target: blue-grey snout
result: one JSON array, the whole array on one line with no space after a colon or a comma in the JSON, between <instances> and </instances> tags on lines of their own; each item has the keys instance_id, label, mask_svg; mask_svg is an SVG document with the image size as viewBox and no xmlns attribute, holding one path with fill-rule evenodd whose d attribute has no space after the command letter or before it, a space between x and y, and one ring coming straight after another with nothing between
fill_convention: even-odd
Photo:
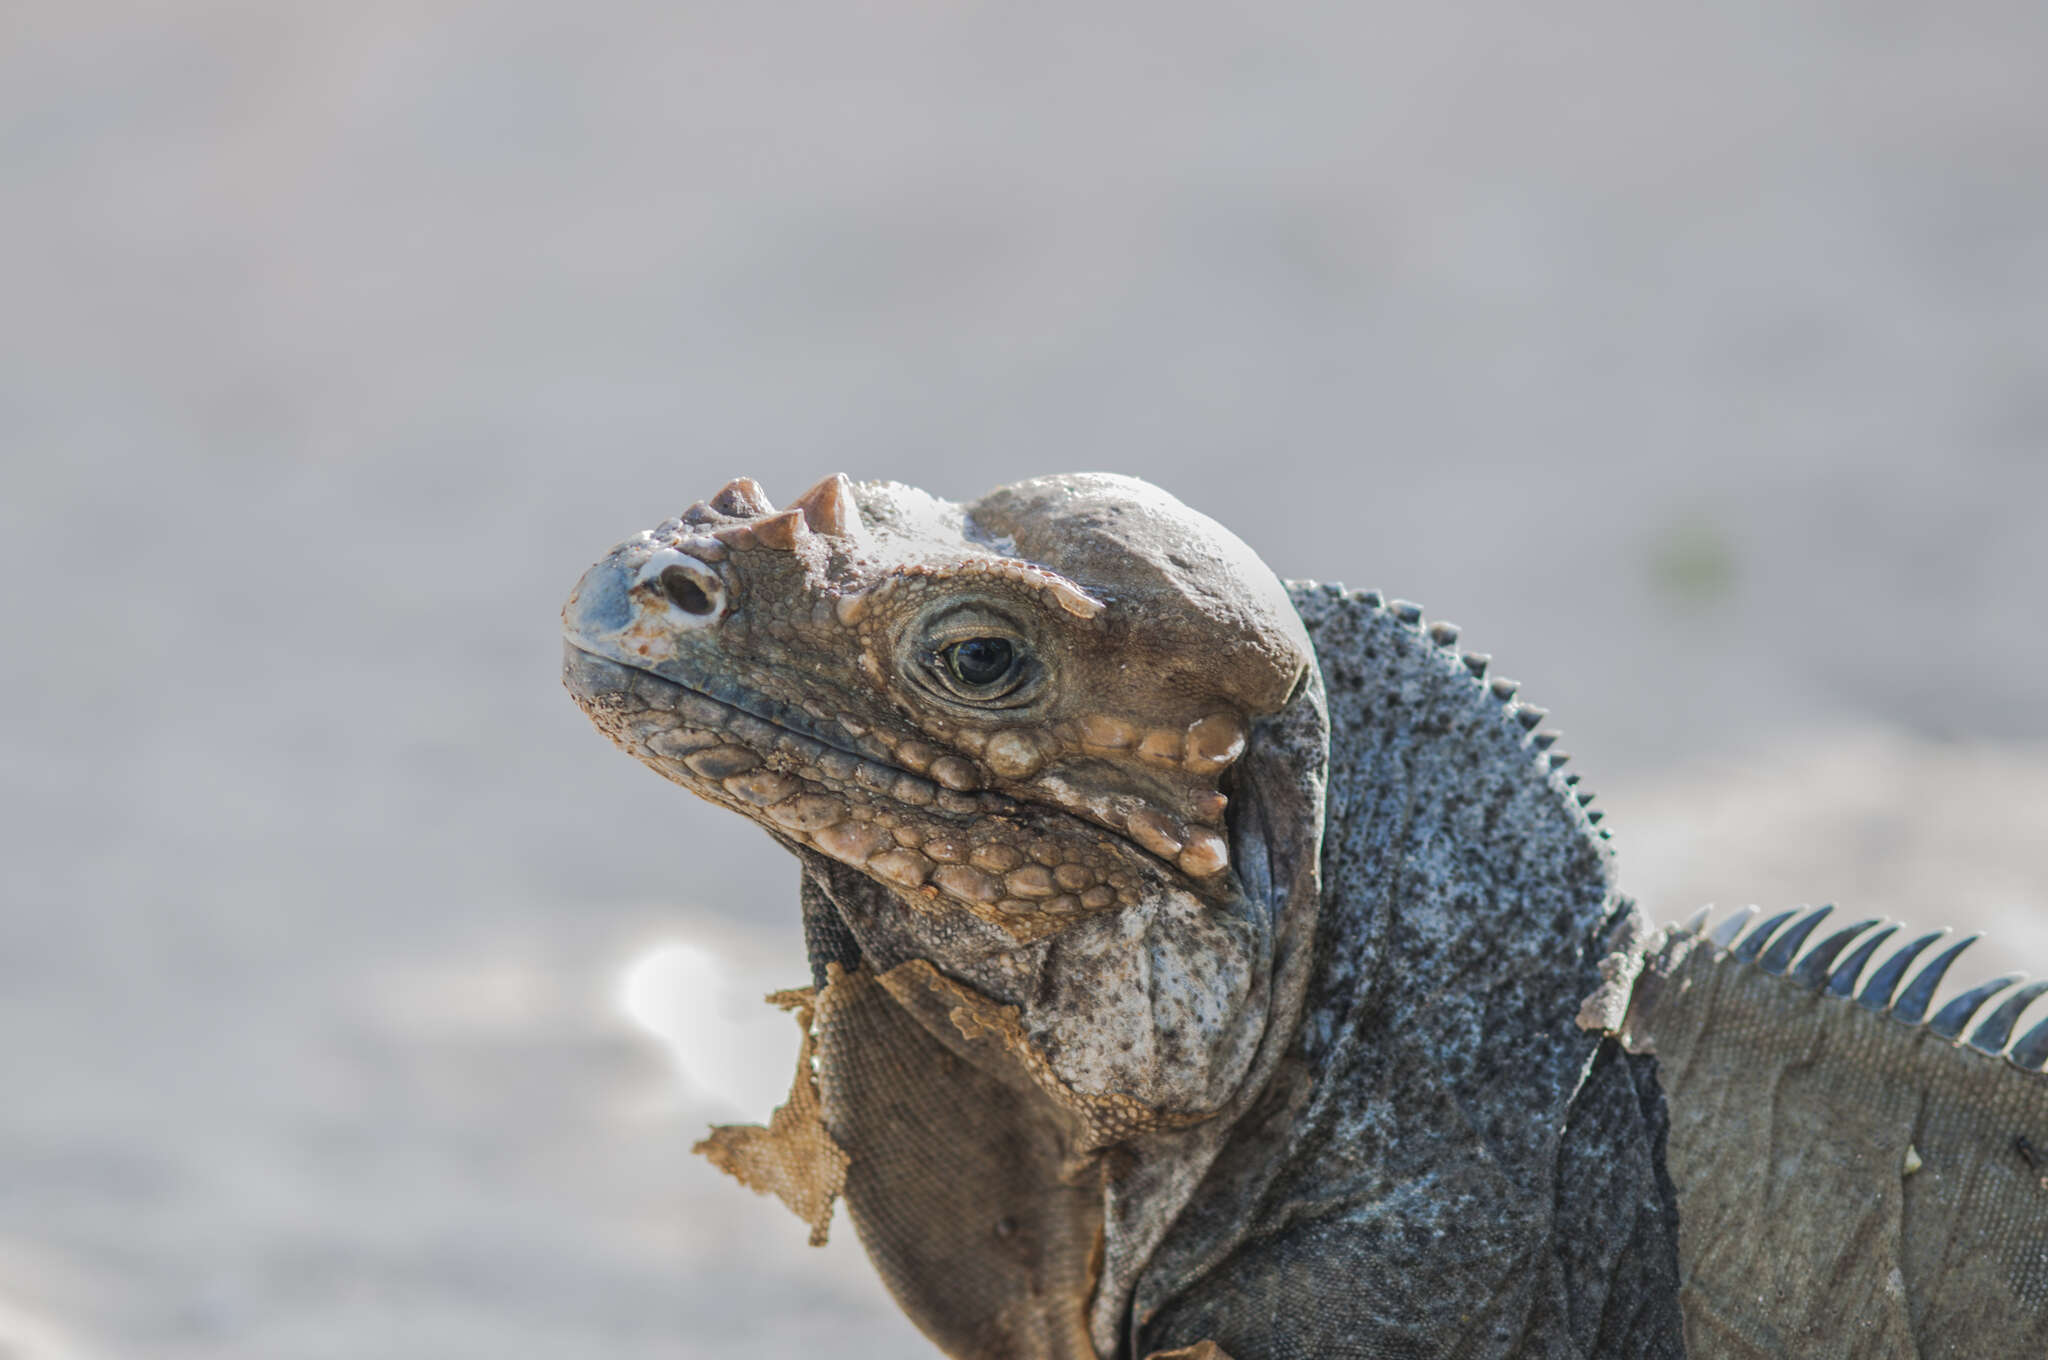
<instances>
[{"instance_id":1,"label":"blue-grey snout","mask_svg":"<svg viewBox=\"0 0 2048 1360\"><path fill-rule=\"evenodd\" d=\"M565 639L580 649L635 665L657 664L672 657L679 638L717 624L727 612L729 589L713 563L664 544L649 532L621 544L583 575L562 610Z\"/></svg>"}]
</instances>

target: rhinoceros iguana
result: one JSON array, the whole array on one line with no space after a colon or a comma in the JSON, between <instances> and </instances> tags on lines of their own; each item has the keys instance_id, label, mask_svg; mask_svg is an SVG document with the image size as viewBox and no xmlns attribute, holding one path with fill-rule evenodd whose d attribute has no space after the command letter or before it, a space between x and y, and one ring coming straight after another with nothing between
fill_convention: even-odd
<instances>
[{"instance_id":1,"label":"rhinoceros iguana","mask_svg":"<svg viewBox=\"0 0 2048 1360\"><path fill-rule=\"evenodd\" d=\"M757 823L798 857L812 986L770 998L797 1012L801 1050L790 1098L766 1127L718 1128L700 1149L746 1184L781 1196L822 1241L837 1198L898 1303L943 1353L963 1358L1295 1360L1392 1356L2044 1356L2048 1346L2048 1024L2019 1025L2043 985L1986 984L1925 1017L1957 945L1906 977L1936 936L1903 944L1873 920L1822 933L1825 910L1652 929L1614 885L1611 850L1538 709L1411 603L1278 579L1223 528L1141 481L1093 473L1024 481L958 506L901 485L827 479L781 512L746 478L617 548L583 578L565 609L567 688L605 734L661 774Z\"/></svg>"}]
</instances>

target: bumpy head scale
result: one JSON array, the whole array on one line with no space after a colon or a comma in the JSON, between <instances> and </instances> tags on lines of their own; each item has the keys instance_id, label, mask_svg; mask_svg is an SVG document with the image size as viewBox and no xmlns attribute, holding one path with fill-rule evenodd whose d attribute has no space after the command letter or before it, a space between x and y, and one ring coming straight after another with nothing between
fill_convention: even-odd
<instances>
[{"instance_id":1,"label":"bumpy head scale","mask_svg":"<svg viewBox=\"0 0 2048 1360\"><path fill-rule=\"evenodd\" d=\"M1090 474L1023 481L961 507L896 484L827 478L779 511L752 479L738 478L679 517L626 541L586 574L564 609L567 684L612 739L672 780L878 880L932 911L964 911L1025 939L1051 933L1076 916L1135 902L1161 887L1228 893L1227 782L1255 717L1281 709L1312 662L1310 646L1278 580L1229 532L1155 488L1128 478Z\"/></svg>"}]
</instances>

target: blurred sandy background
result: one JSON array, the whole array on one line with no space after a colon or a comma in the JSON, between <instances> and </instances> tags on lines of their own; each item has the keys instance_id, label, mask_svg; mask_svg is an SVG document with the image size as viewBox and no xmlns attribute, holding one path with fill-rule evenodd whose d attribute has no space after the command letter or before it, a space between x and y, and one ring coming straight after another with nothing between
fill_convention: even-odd
<instances>
[{"instance_id":1,"label":"blurred sandy background","mask_svg":"<svg viewBox=\"0 0 2048 1360\"><path fill-rule=\"evenodd\" d=\"M789 862L607 748L559 693L556 607L579 571L613 542L747 472L783 499L835 469L964 496L1039 471L1110 467L1150 477L1234 526L1280 570L1420 598L1550 707L1616 828L1625 882L1665 918L1704 902L1840 900L1920 922L1989 922L2011 953L2048 967L2048 621L2048 11L2035 0L1758 4L1121 5L204 4L14 0L0 16L0 548L8 637L0 652L0 1357L884 1357L926 1353L871 1280L843 1219L830 1249L686 1153L706 1120L761 1115L786 1081L794 1034L749 994L802 979ZM681 1036L684 1071L620 1007L635 961L640 1014Z\"/></svg>"}]
</instances>

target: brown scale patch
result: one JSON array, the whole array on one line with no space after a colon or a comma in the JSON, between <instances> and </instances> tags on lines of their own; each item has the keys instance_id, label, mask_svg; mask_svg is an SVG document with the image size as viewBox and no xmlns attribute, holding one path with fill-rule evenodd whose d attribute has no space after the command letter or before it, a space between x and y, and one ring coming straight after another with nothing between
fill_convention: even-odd
<instances>
[{"instance_id":1,"label":"brown scale patch","mask_svg":"<svg viewBox=\"0 0 2048 1360\"><path fill-rule=\"evenodd\" d=\"M978 868L993 874L1000 874L1020 866L1024 861L1024 854L1014 846L1000 842L988 842L976 846L969 856L970 862Z\"/></svg>"},{"instance_id":2,"label":"brown scale patch","mask_svg":"<svg viewBox=\"0 0 2048 1360\"><path fill-rule=\"evenodd\" d=\"M1027 898L1046 898L1056 895L1056 888L1050 871L1042 864L1032 864L1011 872L1005 879L1005 885L1012 895Z\"/></svg>"},{"instance_id":3,"label":"brown scale patch","mask_svg":"<svg viewBox=\"0 0 2048 1360\"><path fill-rule=\"evenodd\" d=\"M724 739L714 732L682 727L667 727L647 739L648 748L656 754L667 758L681 760L694 753L722 743Z\"/></svg>"},{"instance_id":4,"label":"brown scale patch","mask_svg":"<svg viewBox=\"0 0 2048 1360\"><path fill-rule=\"evenodd\" d=\"M1138 740L1138 732L1134 725L1121 718L1105 714L1089 714L1079 720L1082 746L1086 749L1108 752L1122 751L1135 745Z\"/></svg>"},{"instance_id":5,"label":"brown scale patch","mask_svg":"<svg viewBox=\"0 0 2048 1360\"><path fill-rule=\"evenodd\" d=\"M993 876L970 866L955 864L944 864L934 870L933 881L941 890L957 900L973 905L992 906L1003 898L1001 881Z\"/></svg>"},{"instance_id":6,"label":"brown scale patch","mask_svg":"<svg viewBox=\"0 0 2048 1360\"><path fill-rule=\"evenodd\" d=\"M685 696L670 706L623 702L607 712L622 745L669 777L900 890L920 910L955 908L997 925L1019 940L1035 939L1065 928L1074 916L1136 901L1141 878L1132 868L1137 852L1106 835L1030 832L986 801L993 795L944 790L929 779L825 747L746 714L733 716L719 731L702 725L714 707ZM695 725L684 725L683 710L692 712ZM933 760L935 775L949 758Z\"/></svg>"},{"instance_id":7,"label":"brown scale patch","mask_svg":"<svg viewBox=\"0 0 2048 1360\"><path fill-rule=\"evenodd\" d=\"M928 768L924 775L838 749L651 676L641 675L627 694L598 696L583 706L612 740L675 781L903 891L909 904L923 910L957 909L996 925L1021 942L1064 930L1075 915L1135 903L1156 873L1131 844L1102 833L1030 830L1016 818L1018 808L1000 795L980 792L981 772L963 758L904 738L893 743ZM1134 841L1156 854L1172 845L1190 873L1208 870L1207 847L1194 829L1145 807L1130 815Z\"/></svg>"},{"instance_id":8,"label":"brown scale patch","mask_svg":"<svg viewBox=\"0 0 2048 1360\"><path fill-rule=\"evenodd\" d=\"M1221 872L1228 867L1228 846L1221 834L1204 827L1184 828L1185 846L1176 858L1179 866L1193 877L1204 878Z\"/></svg>"},{"instance_id":9,"label":"brown scale patch","mask_svg":"<svg viewBox=\"0 0 2048 1360\"><path fill-rule=\"evenodd\" d=\"M1094 871L1087 866L1077 863L1061 863L1054 868L1053 877L1061 888L1071 891L1078 892L1091 886L1095 880Z\"/></svg>"},{"instance_id":10,"label":"brown scale patch","mask_svg":"<svg viewBox=\"0 0 2048 1360\"><path fill-rule=\"evenodd\" d=\"M1130 812L1126 819L1126 827L1132 838L1147 850L1164 859L1175 860L1184 846L1179 837L1180 828L1155 810L1147 807Z\"/></svg>"},{"instance_id":11,"label":"brown scale patch","mask_svg":"<svg viewBox=\"0 0 2048 1360\"><path fill-rule=\"evenodd\" d=\"M929 768L930 776L947 789L956 792L970 792L980 787L981 781L978 773L970 762L958 756L946 755L933 760Z\"/></svg>"},{"instance_id":12,"label":"brown scale patch","mask_svg":"<svg viewBox=\"0 0 2048 1360\"><path fill-rule=\"evenodd\" d=\"M1184 751L1184 733L1163 729L1154 729L1145 734L1138 747L1138 752L1141 759L1151 763L1177 765L1181 763Z\"/></svg>"},{"instance_id":13,"label":"brown scale patch","mask_svg":"<svg viewBox=\"0 0 2048 1360\"><path fill-rule=\"evenodd\" d=\"M809 989L772 993L769 1002L794 1013L802 1034L796 1070L788 1099L772 1113L769 1125L718 1125L691 1149L756 1193L773 1194L810 1227L809 1244L820 1247L827 1241L834 1203L844 1191L850 1159L824 1127L812 1061L816 1042L813 1037L814 993Z\"/></svg>"}]
</instances>

